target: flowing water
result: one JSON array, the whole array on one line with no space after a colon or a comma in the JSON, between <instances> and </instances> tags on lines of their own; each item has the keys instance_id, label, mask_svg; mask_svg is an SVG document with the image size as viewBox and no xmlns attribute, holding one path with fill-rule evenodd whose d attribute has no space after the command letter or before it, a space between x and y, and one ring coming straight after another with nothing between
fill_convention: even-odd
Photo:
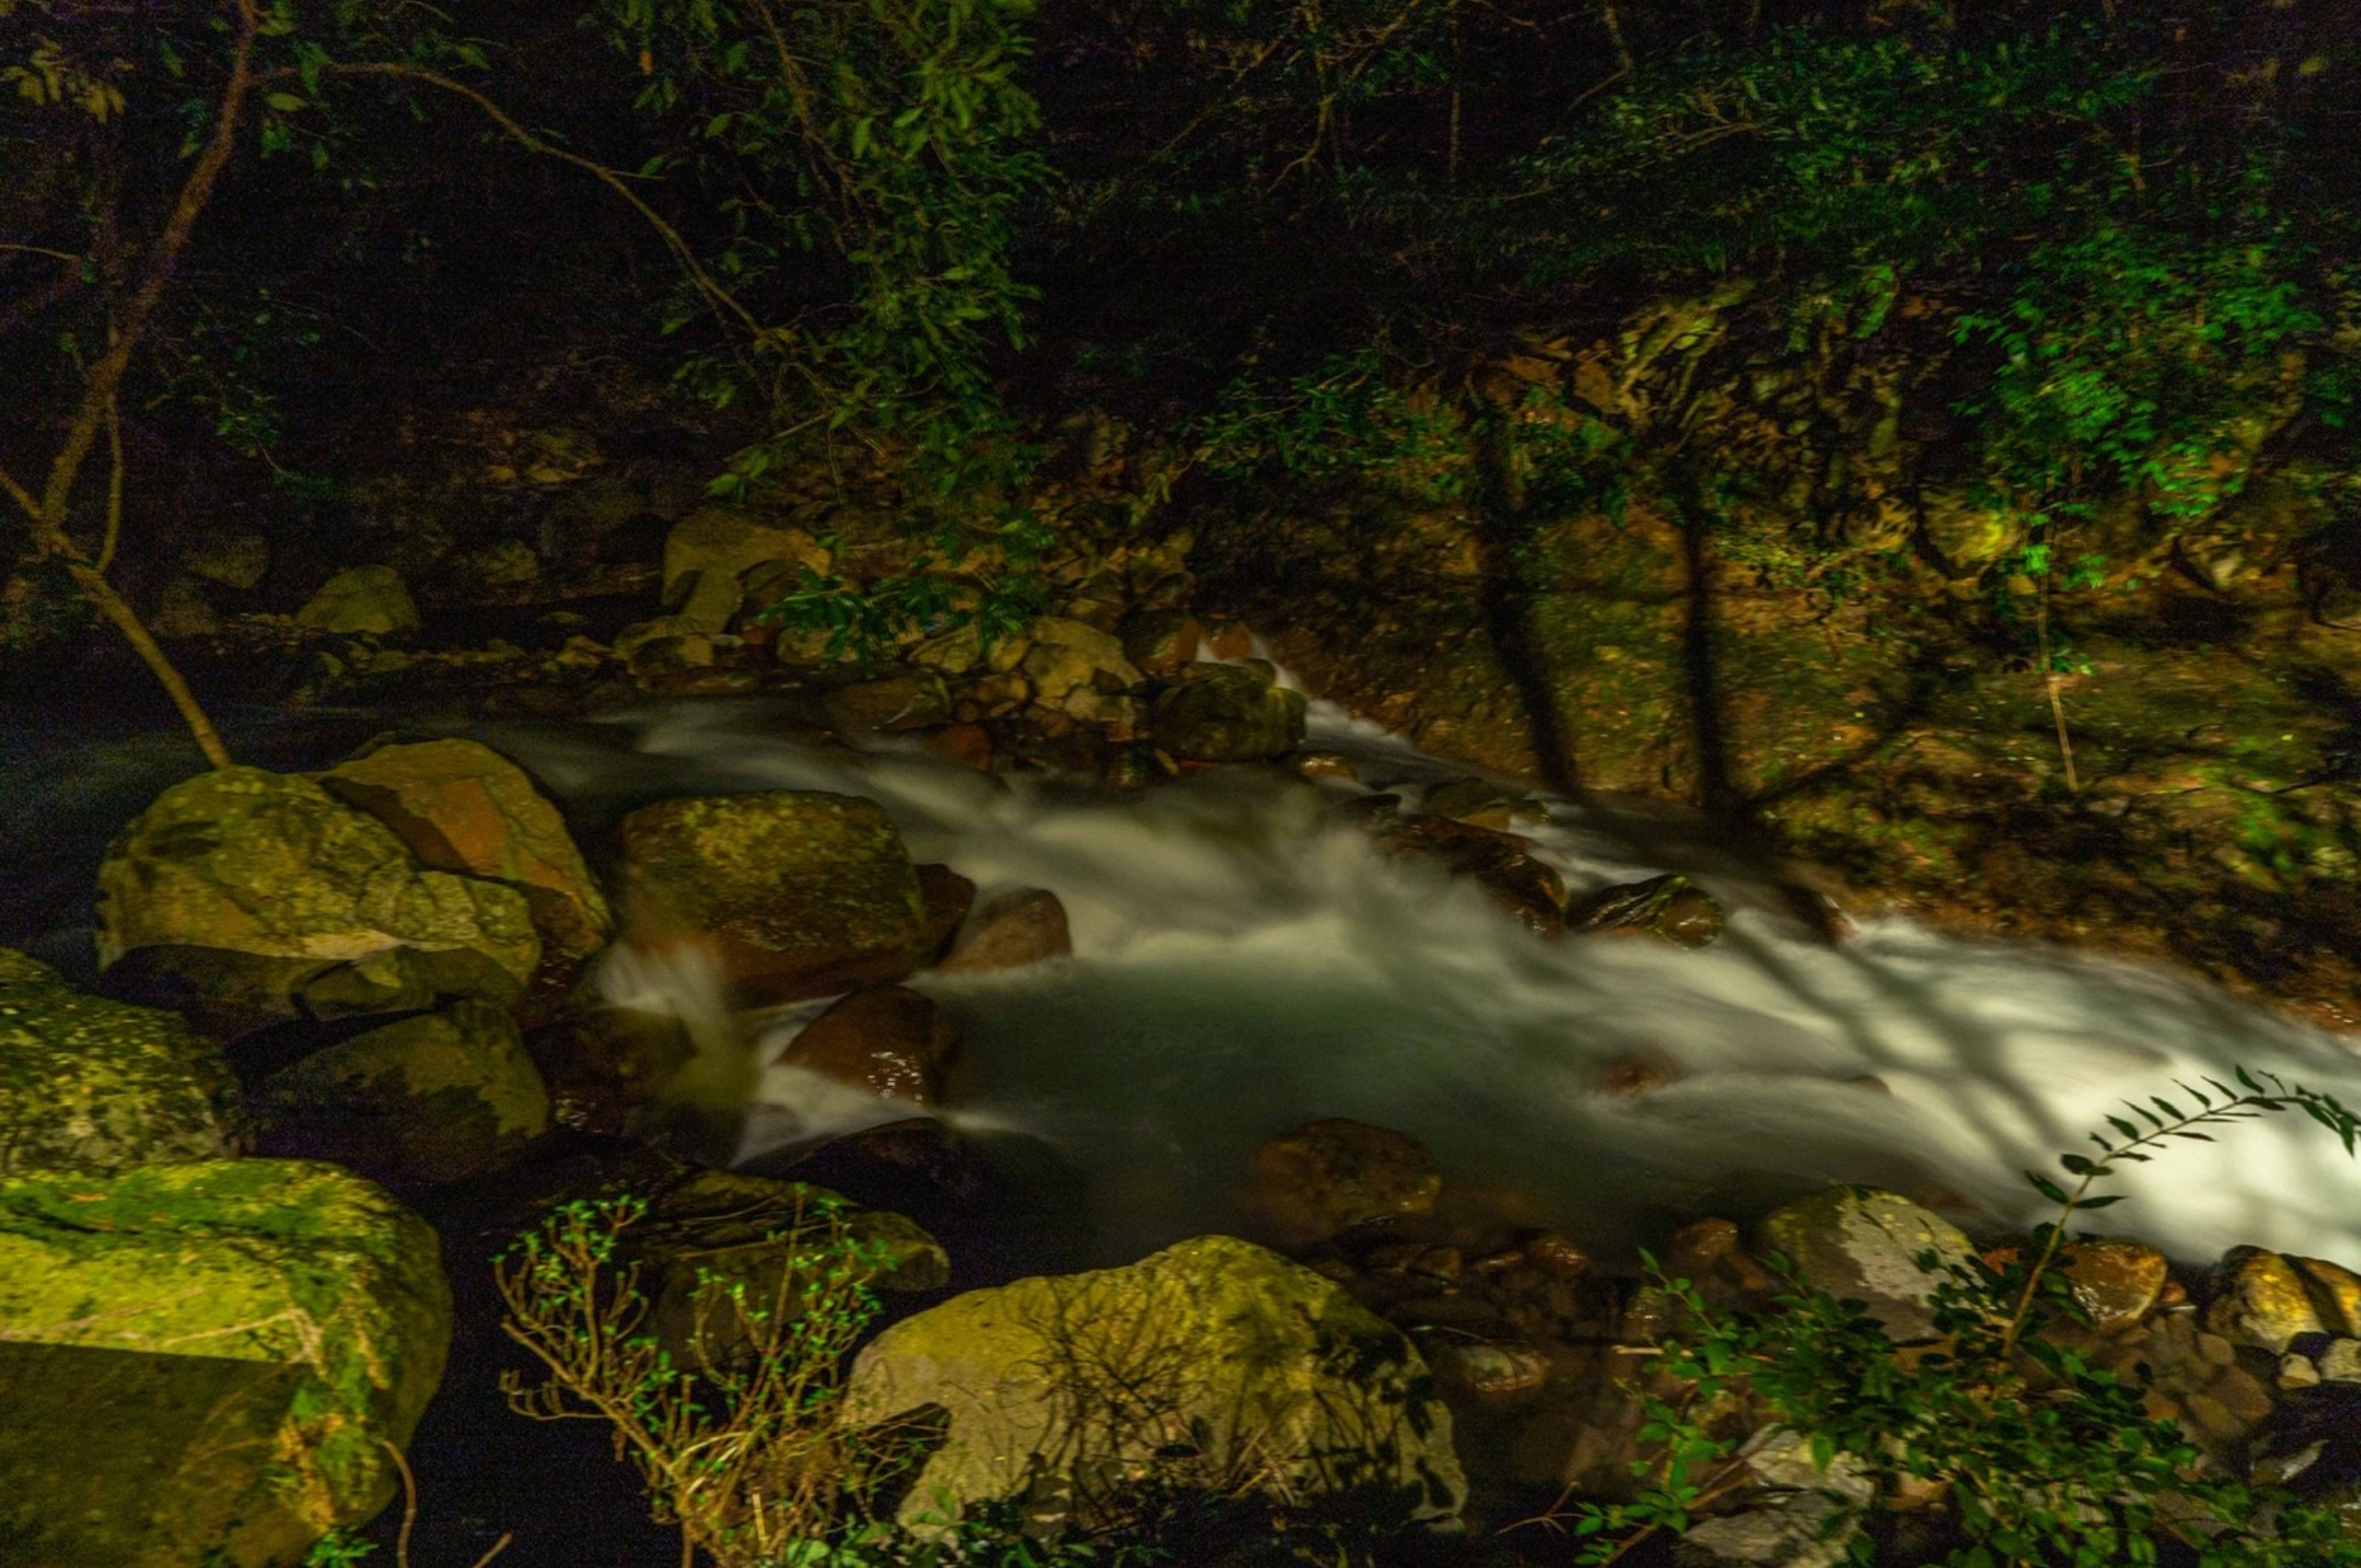
<instances>
[{"instance_id":1,"label":"flowing water","mask_svg":"<svg viewBox=\"0 0 2361 1568\"><path fill-rule=\"evenodd\" d=\"M614 725L491 735L582 810L602 816L661 794L796 787L864 794L887 806L919 860L944 861L993 893L1046 886L1067 906L1074 956L1004 974L918 978L966 1036L951 1119L1045 1138L1082 1177L1107 1259L1236 1222L1229 1198L1253 1145L1311 1117L1347 1116L1415 1134L1437 1153L1452 1189L1501 1215L1547 1219L1610 1252L1701 1212L1743 1214L1828 1179L1941 1190L1997 1220L2024 1224L2046 1209L2024 1182L2123 1106L2156 1094L2194 1110L2178 1082L2227 1081L2240 1064L2361 1102L2361 1042L2271 1015L2172 971L2024 944L1939 935L1902 919L1871 921L1833 947L1796 925L1741 863L1636 815L1614 820L1558 802L1525 831L1578 889L1685 868L1734 911L1725 938L1703 952L1637 939L1542 940L1438 869L1384 856L1329 808L1368 786L1415 796L1450 771L1326 705L1314 704L1314 744L1353 755L1361 782L1311 786L1256 769L1222 770L1126 798L1090 798L1041 779L991 779L890 746L854 760L794 745L759 705L660 707ZM2328 1133L2291 1111L2127 1168L2108 1227L2198 1260L2241 1241L2361 1263L2361 1171ZM608 977L616 994L699 1016L710 1070L750 1102L741 1158L907 1113L768 1063L813 1007L747 1023L698 1002L695 976L625 962ZM1602 1093L1607 1066L1637 1051L1671 1060L1682 1075L1645 1095Z\"/></svg>"}]
</instances>

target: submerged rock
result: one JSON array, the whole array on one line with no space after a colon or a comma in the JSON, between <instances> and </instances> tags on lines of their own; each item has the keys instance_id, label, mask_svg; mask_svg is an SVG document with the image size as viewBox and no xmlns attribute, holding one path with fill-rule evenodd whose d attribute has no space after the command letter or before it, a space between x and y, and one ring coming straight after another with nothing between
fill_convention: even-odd
<instances>
[{"instance_id":1,"label":"submerged rock","mask_svg":"<svg viewBox=\"0 0 2361 1568\"><path fill-rule=\"evenodd\" d=\"M319 775L319 781L331 794L386 824L422 866L507 885L524 896L547 955L570 959L587 958L603 945L614 924L605 898L555 807L519 766L486 746L461 738L384 746Z\"/></svg>"},{"instance_id":2,"label":"submerged rock","mask_svg":"<svg viewBox=\"0 0 2361 1568\"><path fill-rule=\"evenodd\" d=\"M1456 1518L1466 1487L1451 1440L1451 1419L1411 1343L1327 1279L1251 1243L1214 1235L1182 1242L1123 1268L1022 1280L963 1295L891 1326L857 1358L844 1406L845 1420L868 1426L934 1406L944 1414L945 1436L917 1476L902 1509L906 1521L948 1516L993 1500L1030 1499L1037 1512L1062 1506L1080 1521L1138 1488L1161 1483L1228 1492L1249 1487L1301 1501L1350 1493L1371 1515L1401 1523L1440 1524Z\"/></svg>"},{"instance_id":3,"label":"submerged rock","mask_svg":"<svg viewBox=\"0 0 2361 1568\"><path fill-rule=\"evenodd\" d=\"M0 1176L34 1169L106 1175L150 1163L209 1159L240 1153L241 1123L235 1082L217 1043L192 1031L175 1014L89 996L72 988L49 968L13 951L0 948Z\"/></svg>"},{"instance_id":4,"label":"submerged rock","mask_svg":"<svg viewBox=\"0 0 2361 1568\"><path fill-rule=\"evenodd\" d=\"M1254 1152L1243 1201L1275 1241L1292 1248L1314 1245L1366 1221L1431 1213L1442 1185L1441 1170L1431 1152L1409 1134L1339 1117L1312 1122L1269 1139Z\"/></svg>"},{"instance_id":5,"label":"submerged rock","mask_svg":"<svg viewBox=\"0 0 2361 1568\"><path fill-rule=\"evenodd\" d=\"M267 1078L256 1094L256 1118L265 1152L330 1160L397 1187L433 1185L467 1177L510 1157L551 1125L551 1098L512 1018L503 1008L464 1001L443 1012L402 1020L327 1047Z\"/></svg>"},{"instance_id":6,"label":"submerged rock","mask_svg":"<svg viewBox=\"0 0 2361 1568\"><path fill-rule=\"evenodd\" d=\"M710 950L727 980L750 1001L767 1003L831 994L860 982L899 980L927 956L930 936L919 875L884 809L866 799L818 792L783 790L663 802L633 813L623 822L625 924L631 940L647 946L701 945Z\"/></svg>"},{"instance_id":7,"label":"submerged rock","mask_svg":"<svg viewBox=\"0 0 2361 1568\"><path fill-rule=\"evenodd\" d=\"M397 1475L384 1443L406 1444L441 1377L451 1330L451 1301L433 1231L375 1186L328 1165L255 1159L152 1166L110 1179L43 1175L0 1182L0 1561L62 1568L284 1568L331 1526L366 1522L393 1497Z\"/></svg>"},{"instance_id":8,"label":"submerged rock","mask_svg":"<svg viewBox=\"0 0 2361 1568\"><path fill-rule=\"evenodd\" d=\"M499 883L423 868L386 825L333 797L314 779L233 766L196 776L166 790L113 840L101 867L98 944L101 965L112 971L130 955L154 950L139 972L160 999L198 1010L200 1021L232 1034L280 1016L331 1016L424 1005L439 994L514 999L538 965L541 950L524 895Z\"/></svg>"}]
</instances>

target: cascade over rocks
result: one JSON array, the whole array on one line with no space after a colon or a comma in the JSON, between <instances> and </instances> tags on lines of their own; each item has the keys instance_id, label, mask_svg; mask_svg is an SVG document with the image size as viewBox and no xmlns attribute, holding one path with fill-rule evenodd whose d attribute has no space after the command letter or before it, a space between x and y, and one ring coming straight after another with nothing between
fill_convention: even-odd
<instances>
[{"instance_id":1,"label":"cascade over rocks","mask_svg":"<svg viewBox=\"0 0 2361 1568\"><path fill-rule=\"evenodd\" d=\"M441 1376L450 1337L452 1303L433 1231L376 1187L330 1165L250 1158L150 1166L112 1177L20 1174L0 1181L0 1561L68 1568L286 1568L330 1526L365 1523L394 1496L397 1477L383 1443L406 1445Z\"/></svg>"},{"instance_id":2,"label":"cascade over rocks","mask_svg":"<svg viewBox=\"0 0 2361 1568\"><path fill-rule=\"evenodd\" d=\"M425 869L386 825L338 800L313 779L240 766L197 775L164 791L111 843L100 872L99 958L108 970L137 958L130 974L110 979L189 1010L211 1031L234 1035L279 1017L347 1016L429 1005L438 994L514 1000L537 968L541 951L525 896L502 883Z\"/></svg>"},{"instance_id":3,"label":"cascade over rocks","mask_svg":"<svg viewBox=\"0 0 2361 1568\"><path fill-rule=\"evenodd\" d=\"M88 995L70 987L53 969L14 951L0 948L0 1177L38 1169L104 1176L149 1163L211 1159L242 1152L243 1123L234 1079L218 1044L194 1032L176 1015Z\"/></svg>"},{"instance_id":4,"label":"cascade over rocks","mask_svg":"<svg viewBox=\"0 0 2361 1568\"><path fill-rule=\"evenodd\" d=\"M1466 1491L1445 1409L1416 1349L1329 1280L1246 1241L1214 1235L1179 1243L1124 1268L1027 1279L960 1296L891 1326L858 1356L846 1396L844 1419L868 1426L931 1406L945 1413L945 1438L917 1475L901 1514L913 1524L997 1500L1018 1500L1081 1525L1145 1483L1268 1490L1299 1501L1349 1494L1382 1520L1440 1526L1456 1517Z\"/></svg>"},{"instance_id":5,"label":"cascade over rocks","mask_svg":"<svg viewBox=\"0 0 2361 1568\"><path fill-rule=\"evenodd\" d=\"M318 780L331 794L385 822L422 866L507 885L525 896L547 957L584 960L604 944L614 924L607 902L555 808L520 767L490 748L466 739L383 746L329 769Z\"/></svg>"},{"instance_id":6,"label":"cascade over rocks","mask_svg":"<svg viewBox=\"0 0 2361 1568\"><path fill-rule=\"evenodd\" d=\"M634 812L622 823L624 928L629 940L653 948L694 944L710 951L727 981L752 1004L830 995L860 982L897 980L911 972L930 951L930 932L918 873L888 815L872 801L820 792L781 790L750 794L667 801Z\"/></svg>"}]
</instances>

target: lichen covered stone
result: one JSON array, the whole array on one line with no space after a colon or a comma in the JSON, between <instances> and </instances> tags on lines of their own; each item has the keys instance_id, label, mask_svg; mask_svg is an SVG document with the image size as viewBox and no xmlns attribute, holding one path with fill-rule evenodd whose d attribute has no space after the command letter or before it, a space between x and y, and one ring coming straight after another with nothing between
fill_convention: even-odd
<instances>
[{"instance_id":1,"label":"lichen covered stone","mask_svg":"<svg viewBox=\"0 0 2361 1568\"><path fill-rule=\"evenodd\" d=\"M193 1031L174 1014L91 996L70 987L49 968L13 951L0 949L0 1176L35 1168L105 1175L152 1162L208 1159L238 1153L241 1131L235 1082L217 1043Z\"/></svg>"},{"instance_id":2,"label":"lichen covered stone","mask_svg":"<svg viewBox=\"0 0 2361 1568\"><path fill-rule=\"evenodd\" d=\"M111 968L130 954L152 947L171 952L174 975L219 1006L240 992L322 993L316 1011L368 1011L380 995L388 1008L438 994L514 997L535 969L541 951L524 895L500 883L426 869L382 822L337 800L313 779L233 766L199 775L164 790L110 846L100 872L99 947L101 964Z\"/></svg>"},{"instance_id":3,"label":"lichen covered stone","mask_svg":"<svg viewBox=\"0 0 2361 1568\"><path fill-rule=\"evenodd\" d=\"M1299 1500L1348 1494L1376 1515L1407 1523L1440 1524L1457 1515L1465 1490L1447 1412L1411 1343L1328 1279L1248 1241L1215 1235L1182 1242L1124 1268L1029 1279L965 1294L891 1326L857 1359L844 1409L846 1420L870 1425L934 1406L945 1416L944 1439L918 1475L902 1509L909 1523L997 1499L1057 1500L1077 1513L1143 1484L1268 1488Z\"/></svg>"},{"instance_id":4,"label":"lichen covered stone","mask_svg":"<svg viewBox=\"0 0 2361 1568\"><path fill-rule=\"evenodd\" d=\"M1923 1338L1935 1333L1929 1301L1935 1286L1946 1279L1945 1265L1964 1265L1975 1253L1967 1236L1940 1216L1895 1194L1865 1188L1833 1187L1792 1203L1764 1218L1757 1233L1758 1250L1774 1252L1790 1260L1807 1284L1842 1299L1861 1301L1892 1337L1903 1340ZM1922 1268L1920 1259L1932 1253L1934 1268Z\"/></svg>"},{"instance_id":5,"label":"lichen covered stone","mask_svg":"<svg viewBox=\"0 0 2361 1568\"><path fill-rule=\"evenodd\" d=\"M433 1231L376 1186L330 1165L254 1159L152 1166L104 1179L54 1173L0 1181L0 1561L67 1568L276 1568L295 1562L325 1530L371 1518L394 1494L397 1476L383 1443L407 1443L441 1376L451 1332L451 1301Z\"/></svg>"},{"instance_id":6,"label":"lichen covered stone","mask_svg":"<svg viewBox=\"0 0 2361 1568\"><path fill-rule=\"evenodd\" d=\"M633 942L655 947L698 945L713 953L726 979L749 1001L768 1002L831 994L862 982L899 980L927 956L931 943L919 875L888 814L872 801L831 793L782 790L662 802L633 813L623 822L624 930Z\"/></svg>"}]
</instances>

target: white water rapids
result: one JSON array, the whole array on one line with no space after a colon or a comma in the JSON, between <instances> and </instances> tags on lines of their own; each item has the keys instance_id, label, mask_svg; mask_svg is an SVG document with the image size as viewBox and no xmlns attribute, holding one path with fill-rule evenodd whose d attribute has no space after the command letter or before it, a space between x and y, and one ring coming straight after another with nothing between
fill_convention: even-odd
<instances>
[{"instance_id":1,"label":"white water rapids","mask_svg":"<svg viewBox=\"0 0 2361 1568\"><path fill-rule=\"evenodd\" d=\"M1081 1170L1110 1258L1220 1226L1249 1149L1267 1135L1313 1117L1347 1116L1414 1134L1437 1153L1450 1190L1511 1189L1590 1244L1617 1248L1699 1212L1735 1212L1827 1180L1945 1188L2013 1224L2043 1217L2022 1171L2049 1171L2124 1101L2158 1094L2194 1110L2175 1085L2260 1069L2361 1105L2361 1038L2332 1035L2249 1006L2189 977L2030 944L1941 936L1901 919L1869 921L1834 947L1811 939L1738 874L1695 873L1733 912L1726 936L1703 952L1632 939L1541 940L1439 869L1379 854L1362 831L1323 814L1335 793L1254 769L1224 770L1123 799L1085 799L1038 780L986 778L908 750L833 759L779 740L765 710L720 703L639 714L626 750L546 732L494 736L563 795L592 807L659 795L794 787L869 795L889 808L918 860L945 861L991 895L1025 886L1052 889L1070 911L1074 956L998 975L919 977L966 1036L948 1114L955 1122L1038 1134ZM2196 1261L2244 1241L2361 1264L2361 1171L2326 1131L2291 1111L2127 1167L2105 1225ZM908 1113L765 1064L813 1007L738 1037L754 1104L745 1151ZM1525 832L1580 889L1653 873L1647 853L1561 804ZM1411 795L1451 770L1318 703L1313 744L1351 753L1365 784ZM1652 1093L1616 1098L1598 1091L1604 1065L1638 1051L1671 1058L1684 1075Z\"/></svg>"}]
</instances>

